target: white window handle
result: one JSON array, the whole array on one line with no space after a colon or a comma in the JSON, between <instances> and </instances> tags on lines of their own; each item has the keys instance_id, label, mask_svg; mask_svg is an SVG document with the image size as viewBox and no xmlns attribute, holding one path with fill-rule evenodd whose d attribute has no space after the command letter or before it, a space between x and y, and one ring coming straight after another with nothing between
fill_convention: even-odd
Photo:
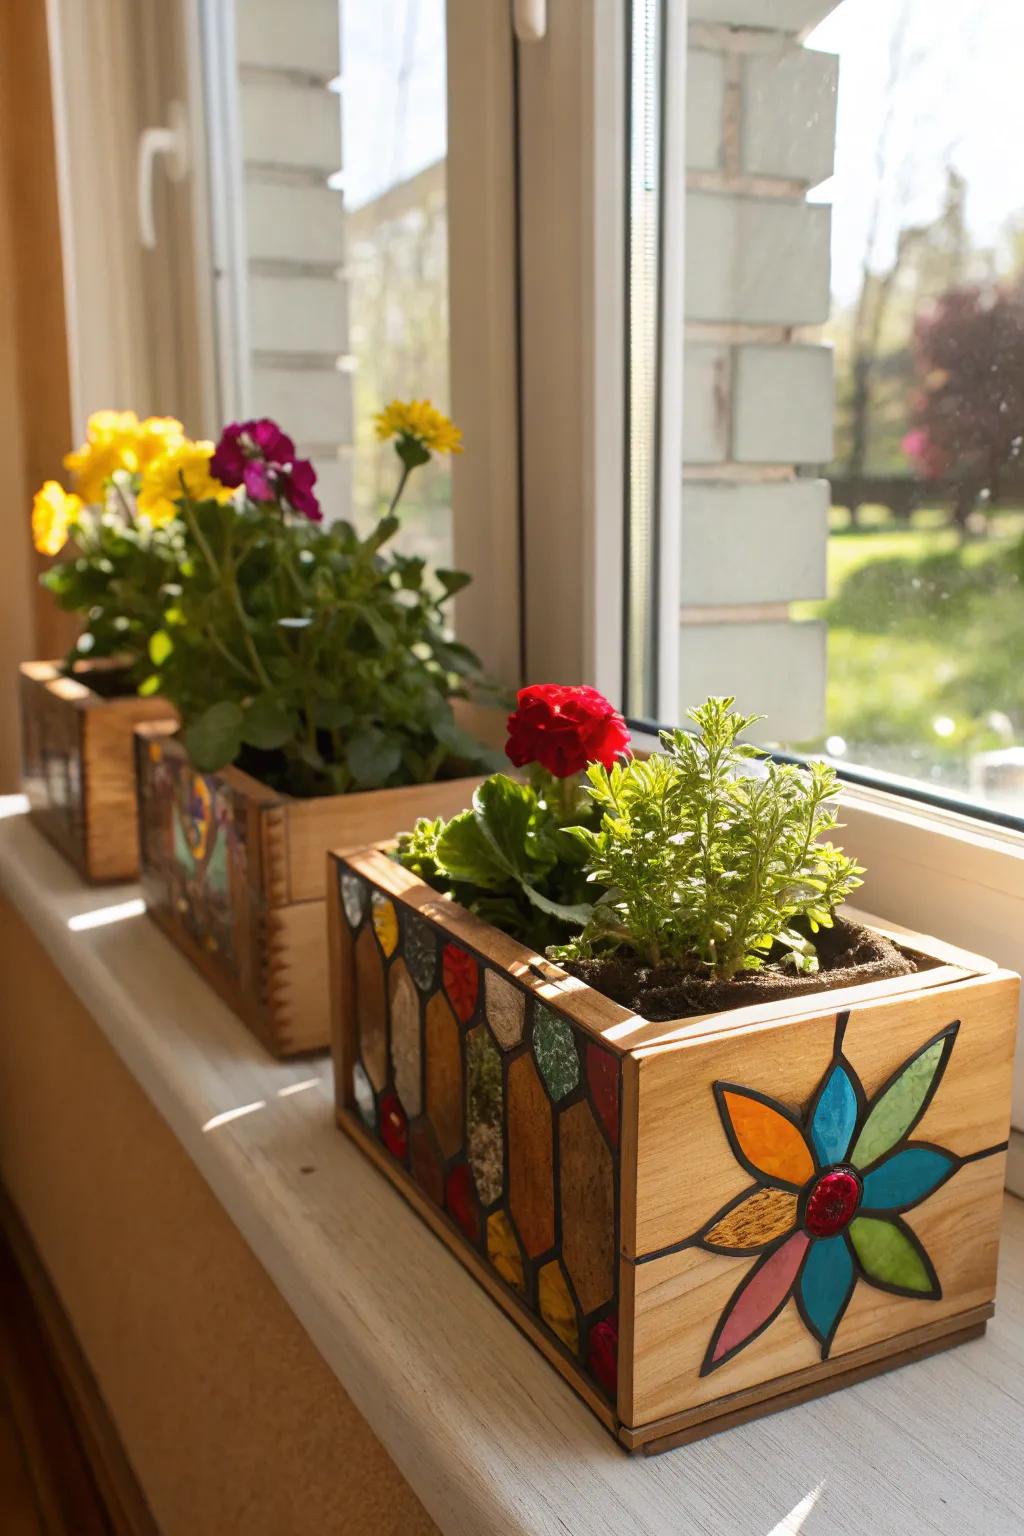
<instances>
[{"instance_id":1,"label":"white window handle","mask_svg":"<svg viewBox=\"0 0 1024 1536\"><path fill-rule=\"evenodd\" d=\"M547 30L547 0L513 0L513 23L515 35L519 42L533 42L543 39Z\"/></svg>"},{"instance_id":2,"label":"white window handle","mask_svg":"<svg viewBox=\"0 0 1024 1536\"><path fill-rule=\"evenodd\" d=\"M175 182L182 180L188 172L188 146L185 109L181 102L170 102L167 127L148 127L140 134L137 156L137 206L139 239L143 249L154 250L157 244L153 200L153 184L156 156L166 156L168 177Z\"/></svg>"}]
</instances>

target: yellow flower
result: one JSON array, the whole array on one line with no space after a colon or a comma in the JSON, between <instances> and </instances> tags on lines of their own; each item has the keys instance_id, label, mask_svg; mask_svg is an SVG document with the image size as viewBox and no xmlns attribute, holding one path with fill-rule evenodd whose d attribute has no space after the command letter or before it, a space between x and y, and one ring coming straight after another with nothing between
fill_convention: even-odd
<instances>
[{"instance_id":1,"label":"yellow flower","mask_svg":"<svg viewBox=\"0 0 1024 1536\"><path fill-rule=\"evenodd\" d=\"M183 439L150 461L143 470L137 505L139 513L146 516L155 525L167 522L178 515L177 503L183 496L183 482L192 501L216 500L229 501L235 493L210 475L210 460L214 450L213 442Z\"/></svg>"},{"instance_id":2,"label":"yellow flower","mask_svg":"<svg viewBox=\"0 0 1024 1536\"><path fill-rule=\"evenodd\" d=\"M463 451L461 430L447 417L435 408L429 400L405 402L393 399L374 419L377 439L383 442L395 437L413 439L427 449L437 453L459 454Z\"/></svg>"},{"instance_id":3,"label":"yellow flower","mask_svg":"<svg viewBox=\"0 0 1024 1536\"><path fill-rule=\"evenodd\" d=\"M65 456L64 464L72 473L77 490L85 501L92 503L102 500L105 485L116 470L125 469L134 473L138 466L136 443L139 424L135 412L102 411L93 414L88 420L86 441L76 450Z\"/></svg>"},{"instance_id":4,"label":"yellow flower","mask_svg":"<svg viewBox=\"0 0 1024 1536\"><path fill-rule=\"evenodd\" d=\"M93 414L88 421L86 442L64 458L65 466L72 472L77 489L87 502L102 501L106 484L116 471L123 470L135 475L160 454L185 441L183 425L172 417L150 417L140 422L135 412L104 410Z\"/></svg>"},{"instance_id":5,"label":"yellow flower","mask_svg":"<svg viewBox=\"0 0 1024 1536\"><path fill-rule=\"evenodd\" d=\"M32 512L32 530L35 547L40 553L51 556L58 554L67 541L70 525L76 521L82 507L81 499L77 495L67 493L55 480L47 480L34 497Z\"/></svg>"},{"instance_id":6,"label":"yellow flower","mask_svg":"<svg viewBox=\"0 0 1024 1536\"><path fill-rule=\"evenodd\" d=\"M143 470L153 460L170 449L184 444L187 440L182 423L175 418L167 417L149 417L138 424L135 449L139 471Z\"/></svg>"}]
</instances>

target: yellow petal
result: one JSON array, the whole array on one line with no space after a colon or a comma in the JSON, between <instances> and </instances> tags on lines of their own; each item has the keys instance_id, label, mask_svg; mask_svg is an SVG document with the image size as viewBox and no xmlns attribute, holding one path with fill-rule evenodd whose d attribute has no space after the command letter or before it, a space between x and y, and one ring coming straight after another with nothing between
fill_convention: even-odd
<instances>
[{"instance_id":1,"label":"yellow petal","mask_svg":"<svg viewBox=\"0 0 1024 1536\"><path fill-rule=\"evenodd\" d=\"M576 1314L564 1275L557 1260L551 1260L539 1273L538 1296L541 1315L550 1328L575 1355L579 1348L579 1332Z\"/></svg>"}]
</instances>

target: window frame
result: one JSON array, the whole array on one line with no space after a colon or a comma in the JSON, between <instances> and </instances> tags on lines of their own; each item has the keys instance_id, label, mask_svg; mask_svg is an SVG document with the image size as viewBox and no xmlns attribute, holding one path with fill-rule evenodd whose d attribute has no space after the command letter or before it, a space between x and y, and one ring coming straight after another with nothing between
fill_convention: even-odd
<instances>
[{"instance_id":1,"label":"window frame","mask_svg":"<svg viewBox=\"0 0 1024 1536\"><path fill-rule=\"evenodd\" d=\"M520 138L520 237L527 280L520 293L523 391L535 405L522 420L524 528L524 653L528 680L586 681L615 699L622 698L624 342L625 224L621 145L625 129L623 0L585 12L578 0L560 0L548 8L549 39L518 47L528 90L541 74L543 89L529 94L530 120ZM920 786L876 782L871 774L840 768L844 837L868 870L863 905L878 915L985 954L1010 969L1024 971L1024 829L1016 817L957 804ZM683 197L668 199L663 214L663 271L677 286L663 301L662 386L660 602L658 712L663 721L678 715L677 692L683 397ZM545 320L545 298L529 285L544 238L554 226L552 184L579 188L575 241L558 249L580 277L581 303L561 318L557 333ZM665 0L674 42L667 47L666 99L672 114L664 135L663 184L685 187L685 3ZM1024 1196L1024 1058L1018 1053L1008 1188ZM579 413L571 419L578 462L566 470L565 414L556 425L557 390L566 388L555 355L559 349L571 355ZM552 476L575 491L563 527L551 527L545 495ZM638 749L657 746L657 727L649 721L630 721ZM530 156L545 156L538 208L533 208ZM562 120L583 122L582 132L559 132ZM566 32L576 27L576 48L568 47ZM537 50L553 44L546 60Z\"/></svg>"}]
</instances>

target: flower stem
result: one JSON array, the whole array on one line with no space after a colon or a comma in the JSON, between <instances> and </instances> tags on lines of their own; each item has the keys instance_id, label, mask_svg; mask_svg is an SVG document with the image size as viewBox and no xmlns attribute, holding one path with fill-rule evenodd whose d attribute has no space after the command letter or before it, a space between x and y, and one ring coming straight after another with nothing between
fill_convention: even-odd
<instances>
[{"instance_id":1,"label":"flower stem","mask_svg":"<svg viewBox=\"0 0 1024 1536\"><path fill-rule=\"evenodd\" d=\"M209 544L199 526L183 474L179 470L179 477L182 488L182 501L187 521L196 541L214 576L218 581L222 579L221 568L215 557Z\"/></svg>"},{"instance_id":2,"label":"flower stem","mask_svg":"<svg viewBox=\"0 0 1024 1536\"><path fill-rule=\"evenodd\" d=\"M410 467L403 462L402 472L394 495L389 506L387 516L389 517L394 514L405 487L407 481L411 472Z\"/></svg>"},{"instance_id":3,"label":"flower stem","mask_svg":"<svg viewBox=\"0 0 1024 1536\"><path fill-rule=\"evenodd\" d=\"M240 625L244 644L257 677L263 687L269 690L272 686L272 682L264 667L258 650L248 627L248 619L237 583L234 564L228 567L226 586Z\"/></svg>"},{"instance_id":4,"label":"flower stem","mask_svg":"<svg viewBox=\"0 0 1024 1536\"><path fill-rule=\"evenodd\" d=\"M272 686L248 628L248 622L235 577L234 563L223 566L218 562L199 525L183 474L179 471L183 505L189 526L215 578L226 591L239 620L243 640L257 680L265 689Z\"/></svg>"},{"instance_id":5,"label":"flower stem","mask_svg":"<svg viewBox=\"0 0 1024 1536\"><path fill-rule=\"evenodd\" d=\"M578 800L579 778L575 773L571 775L557 780L558 812L559 821L564 825L571 825L576 821L578 813Z\"/></svg>"},{"instance_id":6,"label":"flower stem","mask_svg":"<svg viewBox=\"0 0 1024 1536\"><path fill-rule=\"evenodd\" d=\"M255 677L251 670L232 653L220 638L213 626L207 626L205 632L209 641L213 646L235 670L249 681L259 681L258 677Z\"/></svg>"}]
</instances>

